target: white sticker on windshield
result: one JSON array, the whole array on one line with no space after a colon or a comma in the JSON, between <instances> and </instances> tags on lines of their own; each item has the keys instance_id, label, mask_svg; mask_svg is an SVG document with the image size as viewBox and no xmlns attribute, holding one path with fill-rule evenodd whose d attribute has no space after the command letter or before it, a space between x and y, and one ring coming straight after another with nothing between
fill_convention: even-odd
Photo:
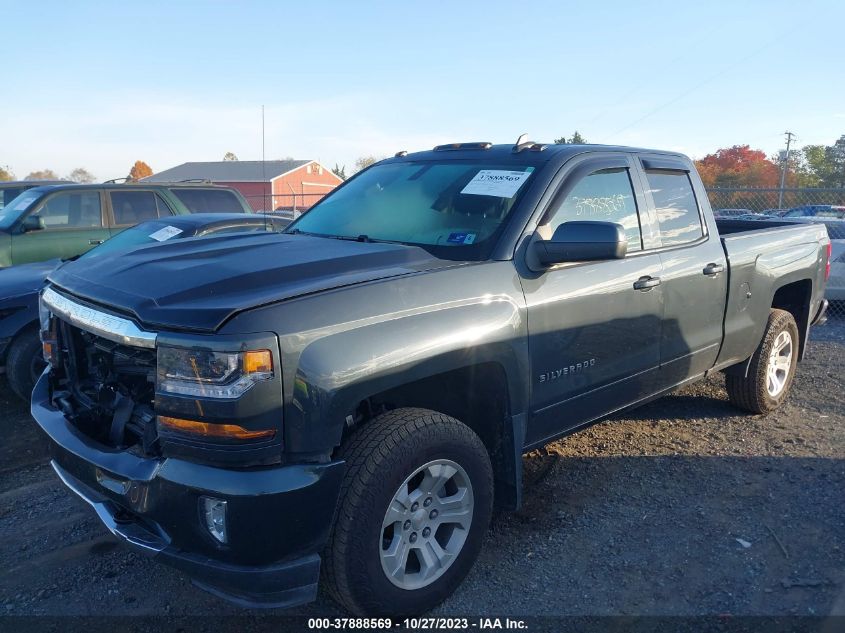
<instances>
[{"instance_id":1,"label":"white sticker on windshield","mask_svg":"<svg viewBox=\"0 0 845 633\"><path fill-rule=\"evenodd\" d=\"M531 171L487 170L480 170L460 193L464 194L494 196L504 198L512 198L530 175Z\"/></svg>"},{"instance_id":2,"label":"white sticker on windshield","mask_svg":"<svg viewBox=\"0 0 845 633\"><path fill-rule=\"evenodd\" d=\"M183 231L175 227L169 225L161 229L160 229L149 235L151 239L161 242L168 240L177 235L181 234Z\"/></svg>"}]
</instances>

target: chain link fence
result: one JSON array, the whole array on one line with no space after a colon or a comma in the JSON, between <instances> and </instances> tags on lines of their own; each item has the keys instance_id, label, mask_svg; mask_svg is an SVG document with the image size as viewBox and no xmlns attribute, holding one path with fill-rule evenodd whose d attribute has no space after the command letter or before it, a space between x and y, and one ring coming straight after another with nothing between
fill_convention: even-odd
<instances>
[{"instance_id":1,"label":"chain link fence","mask_svg":"<svg viewBox=\"0 0 845 633\"><path fill-rule=\"evenodd\" d=\"M799 223L823 223L826 227L832 244L831 270L826 296L830 302L829 314L831 326L837 326L845 329L845 189L815 188L787 189L765 188L711 188L707 192L716 217L740 217L744 219L789 221Z\"/></svg>"},{"instance_id":2,"label":"chain link fence","mask_svg":"<svg viewBox=\"0 0 845 633\"><path fill-rule=\"evenodd\" d=\"M329 193L328 189L323 192L279 194L272 194L244 195L251 207L256 211L280 216L289 219L294 219L309 209Z\"/></svg>"}]
</instances>

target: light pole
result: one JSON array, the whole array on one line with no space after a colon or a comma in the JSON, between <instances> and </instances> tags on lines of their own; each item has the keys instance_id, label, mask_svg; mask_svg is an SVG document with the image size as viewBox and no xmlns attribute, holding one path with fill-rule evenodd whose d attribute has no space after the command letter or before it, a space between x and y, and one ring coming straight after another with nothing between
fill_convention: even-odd
<instances>
[{"instance_id":1,"label":"light pole","mask_svg":"<svg viewBox=\"0 0 845 633\"><path fill-rule=\"evenodd\" d=\"M786 139L786 151L782 166L781 173L778 205L778 209L782 208L785 181L786 174L788 167L790 147L793 136L795 136L791 131L784 132Z\"/></svg>"}]
</instances>

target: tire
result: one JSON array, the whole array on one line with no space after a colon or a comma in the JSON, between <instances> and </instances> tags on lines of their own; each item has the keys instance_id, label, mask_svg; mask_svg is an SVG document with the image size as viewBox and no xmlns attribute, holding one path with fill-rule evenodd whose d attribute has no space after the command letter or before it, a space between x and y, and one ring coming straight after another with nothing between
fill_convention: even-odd
<instances>
[{"instance_id":1,"label":"tire","mask_svg":"<svg viewBox=\"0 0 845 633\"><path fill-rule=\"evenodd\" d=\"M491 517L493 502L493 474L488 452L477 435L458 420L430 410L407 408L381 414L353 434L339 452L347 464L334 524L324 558L324 580L331 597L351 612L361 616L409 616L427 612L454 592L476 560ZM443 518L448 514L453 518L459 512L466 529ZM443 517L431 519L439 507ZM401 563L403 550L408 552Z\"/></svg>"},{"instance_id":2,"label":"tire","mask_svg":"<svg viewBox=\"0 0 845 633\"><path fill-rule=\"evenodd\" d=\"M42 372L46 364L43 360L42 347L37 328L28 328L16 336L9 348L6 361L6 370L8 382L15 394L25 401L29 401L36 381Z\"/></svg>"},{"instance_id":3,"label":"tire","mask_svg":"<svg viewBox=\"0 0 845 633\"><path fill-rule=\"evenodd\" d=\"M753 355L748 370L747 376L726 375L726 387L731 403L741 409L760 414L767 413L779 407L787 397L793 382L798 358L799 336L797 325L791 313L778 309L771 309L768 321L763 338ZM788 337L789 357L785 357L783 343ZM778 368L773 369L774 357L778 358ZM772 376L773 370L776 375Z\"/></svg>"}]
</instances>

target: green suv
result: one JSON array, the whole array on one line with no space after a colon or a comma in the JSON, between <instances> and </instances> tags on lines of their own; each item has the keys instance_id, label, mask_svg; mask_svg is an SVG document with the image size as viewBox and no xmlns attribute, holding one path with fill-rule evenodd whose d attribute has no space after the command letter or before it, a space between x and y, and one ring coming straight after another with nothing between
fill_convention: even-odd
<instances>
[{"instance_id":1,"label":"green suv","mask_svg":"<svg viewBox=\"0 0 845 633\"><path fill-rule=\"evenodd\" d=\"M106 184L85 185L71 184L34 187L23 192L0 210L0 268L21 264L80 255L125 229L147 220L192 213L251 213L252 209L243 197L233 189L205 184L180 183L166 184Z\"/></svg>"}]
</instances>

